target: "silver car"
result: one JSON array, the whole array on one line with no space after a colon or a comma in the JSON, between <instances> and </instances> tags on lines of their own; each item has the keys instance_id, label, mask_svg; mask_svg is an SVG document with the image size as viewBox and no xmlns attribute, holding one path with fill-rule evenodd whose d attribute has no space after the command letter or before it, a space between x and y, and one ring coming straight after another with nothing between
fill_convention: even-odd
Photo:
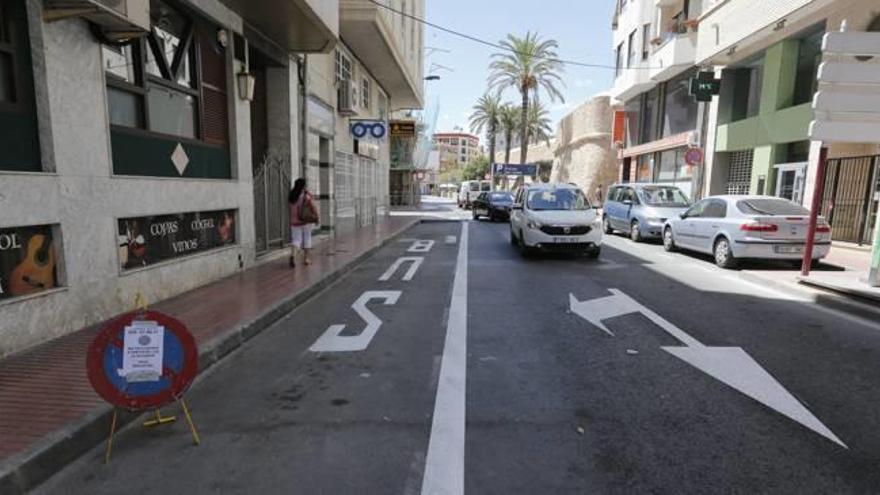
<instances>
[{"instance_id":1,"label":"silver car","mask_svg":"<svg viewBox=\"0 0 880 495\"><path fill-rule=\"evenodd\" d=\"M753 259L800 260L803 255L807 236L810 212L802 206L782 198L767 196L712 196L699 201L678 217L667 220L663 233L664 248L668 251L684 249L713 255L717 265L724 268L734 268L740 259ZM831 228L823 218L819 217L813 257L814 262L826 257L831 247Z\"/></svg>"},{"instance_id":2,"label":"silver car","mask_svg":"<svg viewBox=\"0 0 880 495\"><path fill-rule=\"evenodd\" d=\"M654 184L619 184L609 188L603 211L603 226L605 234L610 234L617 230L628 234L633 241L637 242L649 238L661 238L663 227L668 218L676 217L692 205L686 195L674 186Z\"/></svg>"}]
</instances>

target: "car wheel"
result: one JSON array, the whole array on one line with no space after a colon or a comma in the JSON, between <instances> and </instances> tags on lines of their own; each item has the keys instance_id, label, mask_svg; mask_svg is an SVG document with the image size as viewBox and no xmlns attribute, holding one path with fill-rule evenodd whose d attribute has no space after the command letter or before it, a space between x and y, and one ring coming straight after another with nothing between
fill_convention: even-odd
<instances>
[{"instance_id":1,"label":"car wheel","mask_svg":"<svg viewBox=\"0 0 880 495\"><path fill-rule=\"evenodd\" d=\"M520 252L523 257L527 257L531 255L532 251L526 244L524 238L523 232L520 231L518 239L518 245Z\"/></svg>"},{"instance_id":2,"label":"car wheel","mask_svg":"<svg viewBox=\"0 0 880 495\"><path fill-rule=\"evenodd\" d=\"M669 252L673 252L677 250L674 239L673 232L671 227L667 227L664 231L663 238L663 244L665 251Z\"/></svg>"},{"instance_id":3,"label":"car wheel","mask_svg":"<svg viewBox=\"0 0 880 495\"><path fill-rule=\"evenodd\" d=\"M638 220L634 220L631 225L630 233L630 237L633 242L641 242L642 238L641 234Z\"/></svg>"},{"instance_id":4,"label":"car wheel","mask_svg":"<svg viewBox=\"0 0 880 495\"><path fill-rule=\"evenodd\" d=\"M598 259L601 253L601 246L595 246L591 248L586 250L584 254L587 258L592 259Z\"/></svg>"},{"instance_id":5,"label":"car wheel","mask_svg":"<svg viewBox=\"0 0 880 495\"><path fill-rule=\"evenodd\" d=\"M511 245L517 246L518 245L518 241L516 237L512 228L510 230L510 241Z\"/></svg>"},{"instance_id":6,"label":"car wheel","mask_svg":"<svg viewBox=\"0 0 880 495\"><path fill-rule=\"evenodd\" d=\"M610 235L613 233L613 229L607 216L606 215L603 219L603 230L606 235Z\"/></svg>"},{"instance_id":7,"label":"car wheel","mask_svg":"<svg viewBox=\"0 0 880 495\"><path fill-rule=\"evenodd\" d=\"M474 208L472 211L472 217L475 221L479 219L479 216L476 209Z\"/></svg>"},{"instance_id":8,"label":"car wheel","mask_svg":"<svg viewBox=\"0 0 880 495\"><path fill-rule=\"evenodd\" d=\"M737 261L733 255L728 238L721 237L716 242L713 251L716 265L722 268L728 269L735 268Z\"/></svg>"}]
</instances>

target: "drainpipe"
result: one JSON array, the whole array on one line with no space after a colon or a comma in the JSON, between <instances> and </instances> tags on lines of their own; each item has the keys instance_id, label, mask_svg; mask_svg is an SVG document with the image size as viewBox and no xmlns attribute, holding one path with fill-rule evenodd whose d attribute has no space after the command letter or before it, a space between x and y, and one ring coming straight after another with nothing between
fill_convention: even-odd
<instances>
[{"instance_id":1,"label":"drainpipe","mask_svg":"<svg viewBox=\"0 0 880 495\"><path fill-rule=\"evenodd\" d=\"M298 67L299 90L301 106L300 109L300 130L299 128L300 138L300 177L306 177L306 173L308 164L308 131L309 127L308 116L308 55L302 55L297 59Z\"/></svg>"}]
</instances>

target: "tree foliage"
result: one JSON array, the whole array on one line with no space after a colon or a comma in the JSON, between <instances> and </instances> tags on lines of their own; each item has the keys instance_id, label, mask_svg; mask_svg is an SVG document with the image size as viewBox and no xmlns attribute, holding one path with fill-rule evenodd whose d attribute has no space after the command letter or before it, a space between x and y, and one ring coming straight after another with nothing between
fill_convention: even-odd
<instances>
[{"instance_id":1,"label":"tree foliage","mask_svg":"<svg viewBox=\"0 0 880 495\"><path fill-rule=\"evenodd\" d=\"M529 138L528 115L530 102L538 102L541 89L548 94L550 101L565 101L559 89L564 84L561 77L564 67L557 54L558 44L554 39L542 39L538 33L527 32L523 38L509 33L507 38L498 42L506 51L493 54L488 81L490 88L502 91L508 88L515 88L520 94L522 103L520 109L521 163L526 163Z\"/></svg>"}]
</instances>

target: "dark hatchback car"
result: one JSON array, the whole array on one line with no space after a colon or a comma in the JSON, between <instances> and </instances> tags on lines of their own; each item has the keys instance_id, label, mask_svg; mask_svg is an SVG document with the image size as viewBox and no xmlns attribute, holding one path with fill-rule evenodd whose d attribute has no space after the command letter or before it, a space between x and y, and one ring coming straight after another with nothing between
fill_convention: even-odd
<instances>
[{"instance_id":1,"label":"dark hatchback car","mask_svg":"<svg viewBox=\"0 0 880 495\"><path fill-rule=\"evenodd\" d=\"M510 219L510 210L513 204L513 197L512 193L503 191L487 192L481 193L473 202L472 207L473 219L478 219L482 216L486 217L491 221L501 220L506 221Z\"/></svg>"}]
</instances>

